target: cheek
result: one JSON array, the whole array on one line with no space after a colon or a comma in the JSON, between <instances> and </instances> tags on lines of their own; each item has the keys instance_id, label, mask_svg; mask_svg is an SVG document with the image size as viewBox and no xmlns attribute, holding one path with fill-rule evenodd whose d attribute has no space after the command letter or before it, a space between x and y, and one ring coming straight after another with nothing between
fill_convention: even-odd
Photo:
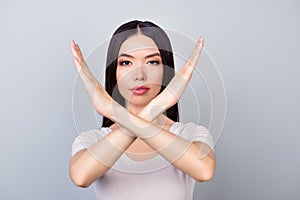
<instances>
[{"instance_id":1,"label":"cheek","mask_svg":"<svg viewBox=\"0 0 300 200\"><path fill-rule=\"evenodd\" d=\"M117 68L116 73L116 79L118 83L121 78L121 73L119 69L120 68Z\"/></svg>"},{"instance_id":2,"label":"cheek","mask_svg":"<svg viewBox=\"0 0 300 200\"><path fill-rule=\"evenodd\" d=\"M116 73L116 77L117 83L119 87L122 86L125 81L124 79L126 79L126 76L125 76L123 71L118 69L117 69Z\"/></svg>"},{"instance_id":3,"label":"cheek","mask_svg":"<svg viewBox=\"0 0 300 200\"><path fill-rule=\"evenodd\" d=\"M128 75L125 74L128 74L123 71L118 69L117 68L116 75L117 84L119 91L123 97L127 95L128 91L127 84L129 80L127 79L129 78Z\"/></svg>"},{"instance_id":4,"label":"cheek","mask_svg":"<svg viewBox=\"0 0 300 200\"><path fill-rule=\"evenodd\" d=\"M161 68L157 68L159 69L153 69L149 70L149 74L148 79L150 79L149 81L156 84L160 85L162 84L163 74L163 69Z\"/></svg>"}]
</instances>

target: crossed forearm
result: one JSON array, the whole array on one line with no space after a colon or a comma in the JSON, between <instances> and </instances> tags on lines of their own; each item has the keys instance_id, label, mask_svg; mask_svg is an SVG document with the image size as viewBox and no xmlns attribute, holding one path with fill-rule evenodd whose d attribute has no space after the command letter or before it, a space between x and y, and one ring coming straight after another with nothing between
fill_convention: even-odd
<instances>
[{"instance_id":1,"label":"crossed forearm","mask_svg":"<svg viewBox=\"0 0 300 200\"><path fill-rule=\"evenodd\" d=\"M137 136L130 135L134 132L126 126L119 126L113 129L110 133L100 139L100 140L90 147L79 156L78 155L78 159L74 158L74 163L74 174L80 176L79 180L80 179L84 179L84 183L81 185L88 186L108 171L126 150L135 140ZM140 117L144 117L146 119L139 118L142 122L150 124L150 121L154 120L158 115L164 111L167 107L158 106L152 101L139 113ZM130 115L125 108L117 104L114 106L115 116L120 116L117 118L110 116L111 119L116 119L117 123L120 122L123 124L129 123L133 123L133 121L129 120ZM141 132L140 127L135 124L135 133L139 133ZM155 112L148 114L148 111L153 111L154 108ZM132 117L136 118L137 116L133 115ZM147 119L148 121L144 120Z\"/></svg>"},{"instance_id":2,"label":"crossed forearm","mask_svg":"<svg viewBox=\"0 0 300 200\"><path fill-rule=\"evenodd\" d=\"M185 173L189 175L197 180L201 180L205 179L207 172L210 174L214 167L214 161L212 157L206 156L212 151L207 145L203 144L200 146L190 142L164 129L157 126L149 121L146 120L137 115L131 113L127 111L124 107L116 105L114 110L115 116L113 119L120 127L110 133L117 133L122 134L124 130L134 134L135 136L140 138L153 149L168 161L176 167ZM119 154L115 154L114 160L116 161L126 149L118 150ZM106 155L112 159L112 155L108 149ZM131 145L129 143L127 148ZM103 151L103 146L101 148ZM113 145L113 141L111 144Z\"/></svg>"},{"instance_id":3,"label":"crossed forearm","mask_svg":"<svg viewBox=\"0 0 300 200\"><path fill-rule=\"evenodd\" d=\"M208 158L200 159L200 156L204 154L196 145L150 122L170 106L162 104L157 105L155 100L150 103L137 115L129 112L123 107L116 103L113 106L113 115L107 116L118 124L118 128L113 130L110 134L121 134L130 136L130 134L134 134L134 137L138 137L140 138L168 161L186 173L192 176L198 173L199 169L211 161ZM103 141L97 145L89 149L98 159L110 167L117 161L122 154L131 144L135 140L130 140L124 141L122 149L118 148L114 141L110 140L108 135L108 138L102 138L110 141L110 145L105 145ZM168 85L168 89L173 95L177 93L179 98L186 85L186 79L176 79L177 91L172 90L172 83ZM206 147L205 156L209 152Z\"/></svg>"},{"instance_id":4,"label":"crossed forearm","mask_svg":"<svg viewBox=\"0 0 300 200\"><path fill-rule=\"evenodd\" d=\"M87 150L99 161L110 168L119 158L122 154L132 143L136 137L143 138L145 142L153 140L145 140L158 134L173 134L151 123L155 119L163 112L176 103L186 87L188 81L182 77L181 73L176 73L175 77L171 81L162 93L154 99L146 106L145 106L141 112L136 115L127 111L124 107L114 101L112 101L111 111L105 116L116 122L118 127L112 130L112 132L100 140L94 145ZM148 145L155 148L153 149L162 154L166 154L168 161L174 161L174 151L170 149L174 135L169 140L165 140L163 144L157 146L150 144ZM167 152L162 151L168 144L173 157L169 156ZM124 134L128 136L127 139L123 139L121 143L117 138L111 135L119 135L125 138ZM189 144L186 140L183 145L185 149Z\"/></svg>"},{"instance_id":5,"label":"crossed forearm","mask_svg":"<svg viewBox=\"0 0 300 200\"><path fill-rule=\"evenodd\" d=\"M107 117L114 121L118 124L117 128L113 128L111 132L102 138L96 143L88 149L88 152L97 160L107 167L111 167L134 141L138 137L142 138L154 133L158 133L161 129L155 126L149 126L154 119L155 119L163 112L168 108L166 107L159 106L152 101L137 115L135 115L129 112L123 107L115 102L113 108L113 115ZM142 127L143 125L148 127L144 128ZM143 137L141 133L144 133ZM150 111L150 115L148 111Z\"/></svg>"}]
</instances>

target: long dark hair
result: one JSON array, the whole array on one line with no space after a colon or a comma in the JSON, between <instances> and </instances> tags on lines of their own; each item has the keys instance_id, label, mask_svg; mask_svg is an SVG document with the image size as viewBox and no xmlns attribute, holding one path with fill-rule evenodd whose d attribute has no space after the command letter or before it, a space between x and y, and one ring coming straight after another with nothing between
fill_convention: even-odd
<instances>
[{"instance_id":1,"label":"long dark hair","mask_svg":"<svg viewBox=\"0 0 300 200\"><path fill-rule=\"evenodd\" d=\"M126 23L122 25L114 32L112 37L110 41L107 53L106 67L105 78L105 88L109 95L111 95L113 99L123 106L125 106L125 100L122 95L121 95L117 86L116 74L117 62L118 58L119 50L123 42L131 36L135 34L140 33L152 39L158 48L162 59L163 66L163 79L161 88L160 92L164 90L175 74L174 69L174 61L172 49L170 41L167 35L160 27L153 23L148 21L141 22L143 21L134 20ZM166 110L167 117L176 122L179 122L178 104L173 105L173 106ZM102 124L102 127L107 127L111 126L114 122L104 116Z\"/></svg>"}]
</instances>

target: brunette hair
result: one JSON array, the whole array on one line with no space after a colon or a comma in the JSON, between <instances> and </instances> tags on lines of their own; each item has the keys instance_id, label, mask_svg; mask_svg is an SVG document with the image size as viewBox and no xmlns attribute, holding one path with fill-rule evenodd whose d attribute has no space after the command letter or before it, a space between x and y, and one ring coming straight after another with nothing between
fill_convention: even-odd
<instances>
[{"instance_id":1,"label":"brunette hair","mask_svg":"<svg viewBox=\"0 0 300 200\"><path fill-rule=\"evenodd\" d=\"M144 35L152 39L158 48L162 59L163 69L163 79L161 88L160 92L164 90L174 76L175 75L174 68L174 61L172 49L170 41L167 35L160 27L153 23L148 21L143 21L133 20L122 25L114 32L109 44L107 55L105 77L105 88L109 95L111 95L113 99L123 106L125 106L125 98L121 95L117 86L116 73L117 63L119 51L121 46L123 42L131 36L139 33ZM178 105L177 103L165 111L166 115L175 122L179 122ZM114 122L107 118L103 117L102 127L107 127L111 126Z\"/></svg>"}]
</instances>

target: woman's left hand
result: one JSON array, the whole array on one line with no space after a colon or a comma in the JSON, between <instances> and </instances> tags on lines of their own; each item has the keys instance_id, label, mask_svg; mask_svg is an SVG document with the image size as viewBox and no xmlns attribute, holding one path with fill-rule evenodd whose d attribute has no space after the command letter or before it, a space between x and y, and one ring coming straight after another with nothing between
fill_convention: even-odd
<instances>
[{"instance_id":1,"label":"woman's left hand","mask_svg":"<svg viewBox=\"0 0 300 200\"><path fill-rule=\"evenodd\" d=\"M183 67L176 73L174 77L163 91L154 99L153 98L153 103L154 105L158 105L160 106L165 110L170 107L177 103L179 99L183 93L186 87L192 76L192 74L194 70L197 65L198 60L201 54L202 49L204 45L204 41L203 37L200 37L196 44L192 53Z\"/></svg>"},{"instance_id":2,"label":"woman's left hand","mask_svg":"<svg viewBox=\"0 0 300 200\"><path fill-rule=\"evenodd\" d=\"M78 45L72 39L71 44L71 50L76 67L79 75L89 96L96 111L103 116L111 116L112 109L112 105L113 101L111 97L106 91L103 87L93 75L89 69L87 65L80 49Z\"/></svg>"}]
</instances>

